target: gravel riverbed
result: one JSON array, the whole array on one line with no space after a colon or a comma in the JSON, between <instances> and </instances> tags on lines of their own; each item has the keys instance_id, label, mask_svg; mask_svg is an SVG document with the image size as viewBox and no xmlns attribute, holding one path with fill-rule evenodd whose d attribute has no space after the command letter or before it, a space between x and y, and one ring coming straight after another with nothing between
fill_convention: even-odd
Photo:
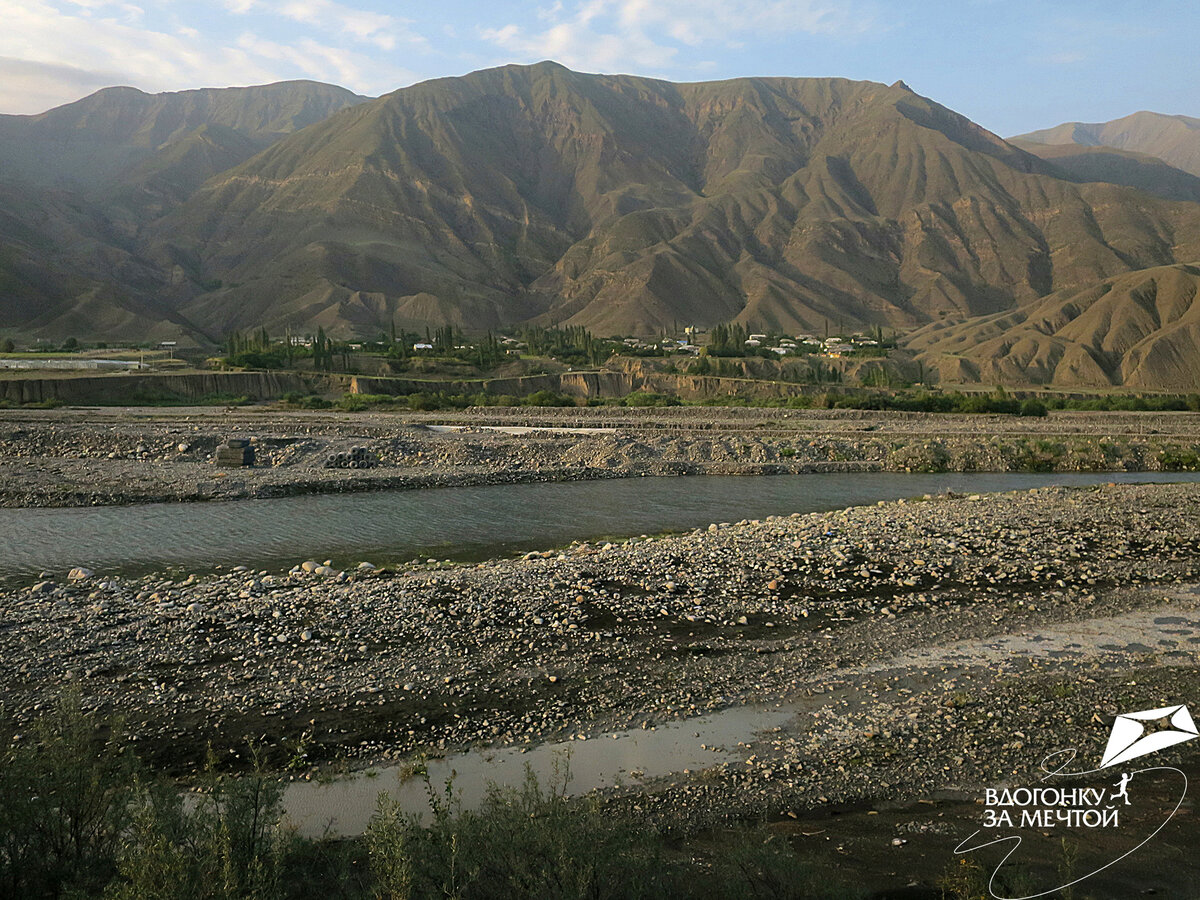
<instances>
[{"instance_id":1,"label":"gravel riverbed","mask_svg":"<svg viewBox=\"0 0 1200 900\"><path fill-rule=\"evenodd\" d=\"M85 571L52 573L35 584L0 592L0 699L10 716L4 740L24 740L32 719L66 687L78 687L88 708L123 716L141 754L163 770L185 776L202 764L210 743L224 766L244 766L248 739L266 740L280 762L297 748L305 755L300 776L479 745L500 746L592 737L611 729L654 725L736 705L784 702L797 710L789 725L770 735L747 736L744 760L640 785L613 799L691 827L731 814L788 814L799 809L918 797L995 782L1057 747L1101 743L1115 712L1182 702L1195 690L1200 638L1200 486L1164 484L1041 489L1013 494L924 497L834 512L719 524L678 535L570 547L468 565L427 562L388 572L366 565L341 571L304 559L290 572L235 570L212 576L152 576L128 580Z\"/></svg>"},{"instance_id":2,"label":"gravel riverbed","mask_svg":"<svg viewBox=\"0 0 1200 900\"><path fill-rule=\"evenodd\" d=\"M711 408L622 409L618 408L486 409L439 413L371 413L293 412L266 406L245 408L0 410L0 506L78 506L274 497L297 494L591 479L645 475L776 474L831 471L954 472L1059 471L1167 471L1200 469L1200 413L1054 413L1044 418L942 415L892 412ZM230 437L249 439L257 460L252 467L224 467L215 459L217 446ZM353 469L329 467L329 459L354 447L366 448L372 465Z\"/></svg>"}]
</instances>

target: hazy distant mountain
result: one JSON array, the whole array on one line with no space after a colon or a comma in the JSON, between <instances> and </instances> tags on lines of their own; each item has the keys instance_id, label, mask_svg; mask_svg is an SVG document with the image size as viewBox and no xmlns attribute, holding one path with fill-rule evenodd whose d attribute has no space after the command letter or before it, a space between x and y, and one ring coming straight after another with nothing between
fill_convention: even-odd
<instances>
[{"instance_id":1,"label":"hazy distant mountain","mask_svg":"<svg viewBox=\"0 0 1200 900\"><path fill-rule=\"evenodd\" d=\"M1017 136L1016 140L1047 144L1071 144L1090 147L1101 146L1130 151L1156 157L1192 175L1200 176L1200 119L1143 111L1105 123L1065 123L1052 128Z\"/></svg>"},{"instance_id":2,"label":"hazy distant mountain","mask_svg":"<svg viewBox=\"0 0 1200 900\"><path fill-rule=\"evenodd\" d=\"M1184 391L1200 390L1200 303L1196 300L1200 282L1200 266L1178 265L1142 270L1107 279L1086 288L1061 291L1020 310L970 320L956 325L932 324L910 336L908 346L921 352L924 360L939 371L943 381L994 384L1049 384L1074 387L1112 385Z\"/></svg>"},{"instance_id":3,"label":"hazy distant mountain","mask_svg":"<svg viewBox=\"0 0 1200 900\"><path fill-rule=\"evenodd\" d=\"M217 126L242 138L240 162L277 139L323 119L339 110L366 100L342 88L310 81L293 81L261 86L148 94L131 87L106 88L80 100L34 116L0 115L0 178L38 184L85 188L93 192L150 158L194 137L196 130Z\"/></svg>"},{"instance_id":4,"label":"hazy distant mountain","mask_svg":"<svg viewBox=\"0 0 1200 900\"><path fill-rule=\"evenodd\" d=\"M98 165L86 200L74 209L51 191L45 228L19 237L23 297L37 298L38 259L50 259L55 274L89 247L39 315L26 304L8 322L58 334L119 296L121 311L142 303L144 318L197 335L220 336L234 328L313 329L348 335L451 322L473 332L527 322L583 324L602 334L655 333L676 323L704 325L735 319L754 326L816 332L880 324L902 329L1028 310L1141 270L1200 261L1200 209L1191 175L1129 152L1028 153L904 86L831 79L753 78L694 84L576 73L552 63L498 68L419 84L371 101L311 84L250 89L187 106L188 115L147 112L147 95L101 92L69 116L59 110L35 118L82 122L95 136L70 143L81 150L137 133L156 149L118 171ZM0 245L17 224L0 219ZM25 187L24 201L37 208L37 189ZM297 108L320 120L280 138L306 121ZM119 310L113 317L125 334L129 318ZM315 108L300 95L324 98Z\"/></svg>"},{"instance_id":5,"label":"hazy distant mountain","mask_svg":"<svg viewBox=\"0 0 1200 900\"><path fill-rule=\"evenodd\" d=\"M136 238L140 229L189 197L206 179L244 161L282 137L365 99L340 87L301 80L256 87L199 90L149 95L133 88L111 88L36 116L0 116L0 325L60 337L68 335L129 338L184 335L207 341L209 336L163 300L163 285L179 281L180 273L145 262L137 253Z\"/></svg>"}]
</instances>

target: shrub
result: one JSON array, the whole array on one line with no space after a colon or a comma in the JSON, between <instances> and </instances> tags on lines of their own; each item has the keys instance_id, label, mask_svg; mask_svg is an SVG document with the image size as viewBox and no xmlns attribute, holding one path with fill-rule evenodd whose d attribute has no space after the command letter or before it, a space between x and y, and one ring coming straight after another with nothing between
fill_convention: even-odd
<instances>
[{"instance_id":1,"label":"shrub","mask_svg":"<svg viewBox=\"0 0 1200 900\"><path fill-rule=\"evenodd\" d=\"M1021 402L1019 415L1023 417L1045 417L1048 413L1046 405L1042 400L1034 398L1028 398Z\"/></svg>"},{"instance_id":2,"label":"shrub","mask_svg":"<svg viewBox=\"0 0 1200 900\"><path fill-rule=\"evenodd\" d=\"M281 401L287 404L298 406L305 409L321 409L330 408L333 404L329 401L315 394L304 395L299 392L293 391L285 394L281 397Z\"/></svg>"},{"instance_id":3,"label":"shrub","mask_svg":"<svg viewBox=\"0 0 1200 900\"><path fill-rule=\"evenodd\" d=\"M576 406L574 398L547 390L541 390L527 396L521 401L522 405L541 407L565 407Z\"/></svg>"},{"instance_id":4,"label":"shrub","mask_svg":"<svg viewBox=\"0 0 1200 900\"><path fill-rule=\"evenodd\" d=\"M406 813L387 794L382 795L366 839L381 898L448 896L462 899L511 897L566 898L624 898L665 896L665 874L658 838L647 826L621 816L605 815L596 806L569 801L565 793L566 777L544 789L529 768L522 786L510 790L491 785L478 812L463 809L449 782L440 796L426 783L433 817L427 828L414 816Z\"/></svg>"},{"instance_id":5,"label":"shrub","mask_svg":"<svg viewBox=\"0 0 1200 900\"><path fill-rule=\"evenodd\" d=\"M224 363L230 367L264 369L281 369L289 366L290 362L282 349L270 351L258 350L247 350L224 357Z\"/></svg>"},{"instance_id":6,"label":"shrub","mask_svg":"<svg viewBox=\"0 0 1200 900\"><path fill-rule=\"evenodd\" d=\"M252 774L234 778L215 777L210 762L208 787L190 807L172 785L159 783L143 789L134 808L131 826L118 862L118 874L104 893L105 900L271 900L283 897L282 873L289 840L281 827L281 784L264 773L258 749L251 747L255 768Z\"/></svg>"},{"instance_id":7,"label":"shrub","mask_svg":"<svg viewBox=\"0 0 1200 900\"><path fill-rule=\"evenodd\" d=\"M621 402L621 406L634 407L664 407L681 405L681 401L676 397L659 393L640 391L629 393Z\"/></svg>"},{"instance_id":8,"label":"shrub","mask_svg":"<svg viewBox=\"0 0 1200 900\"><path fill-rule=\"evenodd\" d=\"M120 723L109 723L110 735L102 739L94 722L83 713L79 693L65 693L51 713L34 724L33 740L0 753L0 896L37 898L58 896L66 890L94 893L109 879L117 846L128 823L135 761L122 749Z\"/></svg>"},{"instance_id":9,"label":"shrub","mask_svg":"<svg viewBox=\"0 0 1200 900\"><path fill-rule=\"evenodd\" d=\"M666 838L640 817L607 809L588 799L570 800L566 794L570 774L564 765L544 788L527 766L524 783L516 789L490 785L478 811L465 810L454 793L452 779L437 793L422 771L432 815L427 826L384 793L365 837L378 897L388 900L431 897L482 900L537 897L552 900L586 897L596 900L671 897L683 900L732 897L825 900L853 896L793 852L786 840L759 829L741 829L719 836L715 846L672 850Z\"/></svg>"}]
</instances>

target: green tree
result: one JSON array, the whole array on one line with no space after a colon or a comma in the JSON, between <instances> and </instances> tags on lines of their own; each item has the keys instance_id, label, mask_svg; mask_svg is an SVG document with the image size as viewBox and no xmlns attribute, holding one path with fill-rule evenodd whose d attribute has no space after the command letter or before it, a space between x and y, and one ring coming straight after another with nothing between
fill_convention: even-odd
<instances>
[{"instance_id":1,"label":"green tree","mask_svg":"<svg viewBox=\"0 0 1200 900\"><path fill-rule=\"evenodd\" d=\"M745 343L749 335L747 329L739 323L730 323L714 325L710 335L710 340L706 350L709 355L718 356L746 356L746 348Z\"/></svg>"}]
</instances>

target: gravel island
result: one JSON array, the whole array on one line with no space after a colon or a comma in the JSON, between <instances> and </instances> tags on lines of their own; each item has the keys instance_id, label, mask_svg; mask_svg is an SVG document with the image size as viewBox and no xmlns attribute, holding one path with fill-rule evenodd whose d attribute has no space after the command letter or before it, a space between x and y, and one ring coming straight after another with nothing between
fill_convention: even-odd
<instances>
[{"instance_id":1,"label":"gravel island","mask_svg":"<svg viewBox=\"0 0 1200 900\"><path fill-rule=\"evenodd\" d=\"M513 408L430 413L290 411L269 405L243 408L81 408L50 410L0 410L0 506L78 506L258 498L302 494L665 475L759 475L837 471L956 472L1200 471L1200 413L1053 413L1045 418L836 410L799 410L708 407L650 408ZM256 465L231 467L222 464L218 447L230 438L251 442ZM335 463L356 447L369 454L369 464L348 469Z\"/></svg>"}]
</instances>

